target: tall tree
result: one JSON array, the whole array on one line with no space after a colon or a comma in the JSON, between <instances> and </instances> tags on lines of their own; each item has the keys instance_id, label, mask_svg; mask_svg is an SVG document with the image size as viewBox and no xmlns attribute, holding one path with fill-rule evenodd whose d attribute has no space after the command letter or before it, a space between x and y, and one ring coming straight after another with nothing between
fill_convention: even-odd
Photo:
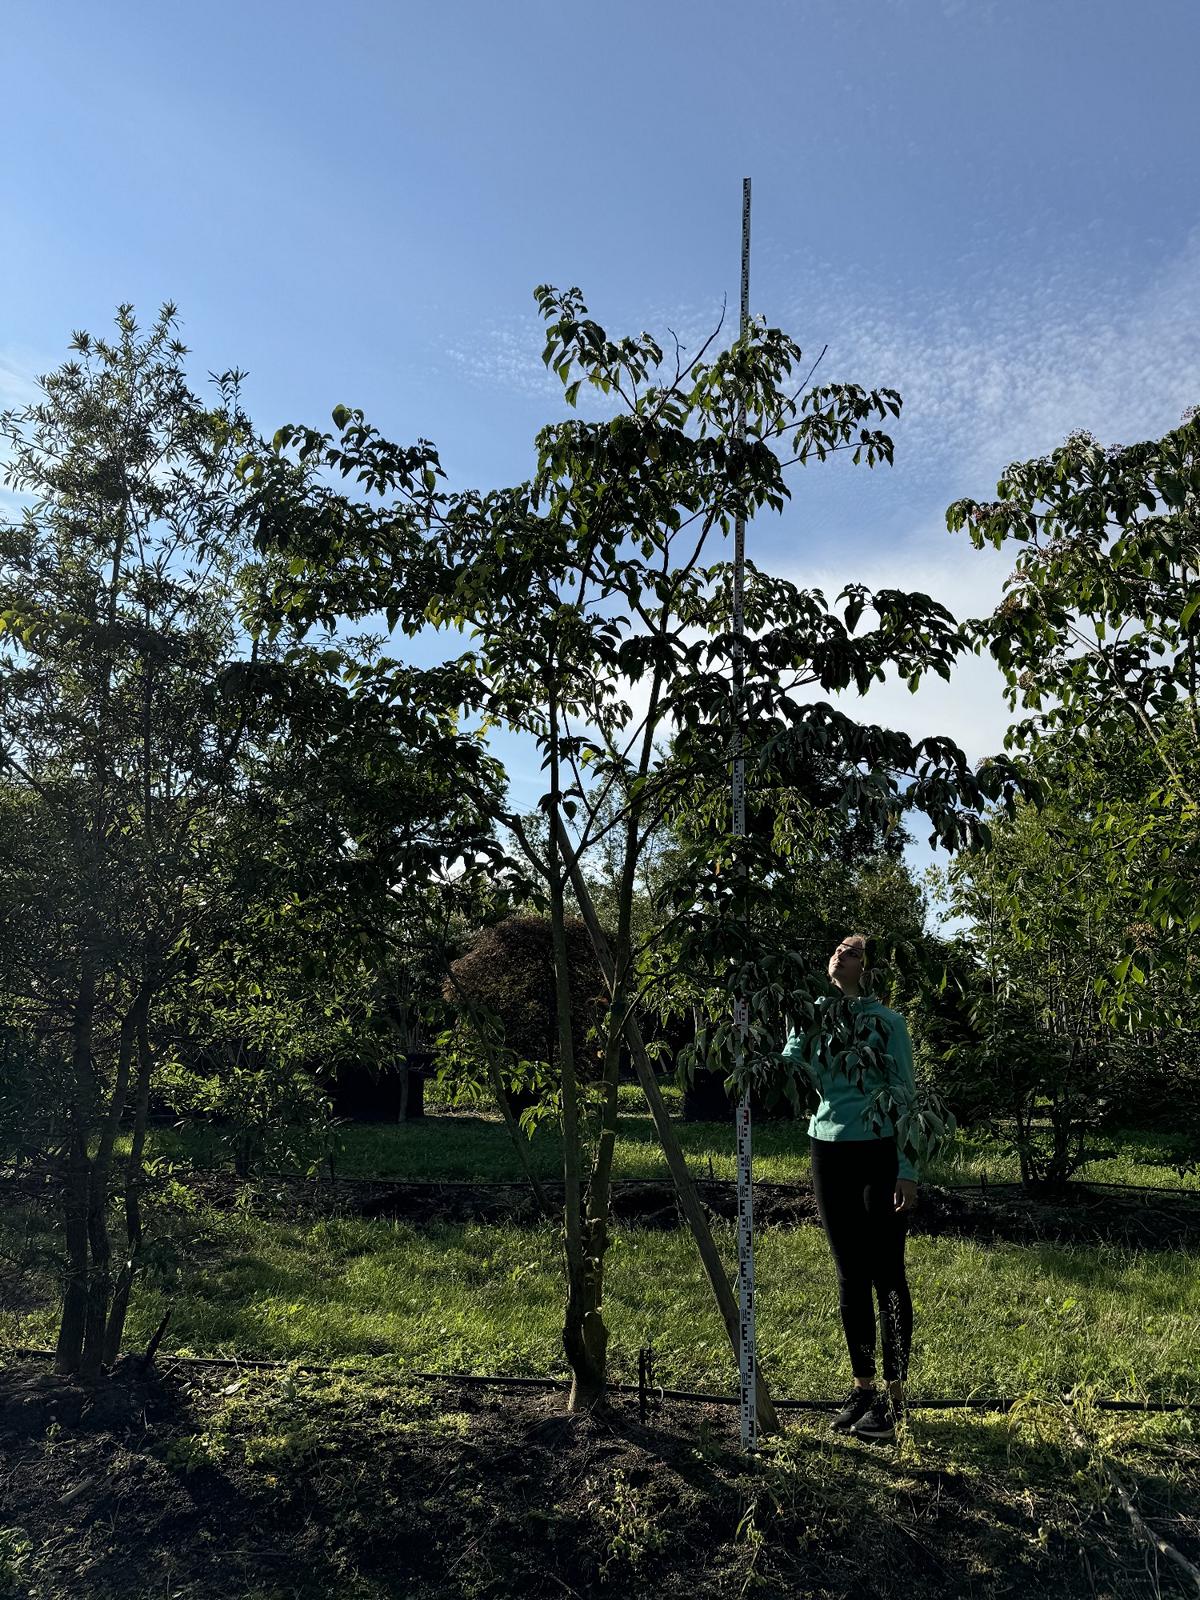
<instances>
[{"instance_id":1,"label":"tall tree","mask_svg":"<svg viewBox=\"0 0 1200 1600\"><path fill-rule=\"evenodd\" d=\"M541 287L536 296L548 330L544 355L573 407L584 384L616 413L596 422L573 418L543 428L529 481L490 493L446 491L433 445L388 445L356 411L334 411L339 437L304 428L281 429L273 454L248 461L264 547L287 553L293 570L276 595L284 612L312 618L380 611L409 633L431 623L469 630L473 646L457 663L459 704L536 742L546 774L541 838L505 805L492 814L544 890L555 944L564 1138L566 1307L562 1339L573 1377L571 1409L594 1406L604 1395L607 1338L602 1302L620 1051L628 1043L734 1348L738 1339L737 1307L643 1048L633 967L633 907L642 853L659 820L686 795L719 808L697 860L742 892L751 885L750 854L736 847L716 798L726 792L734 728L730 568L712 549L739 516L785 505L787 468L842 452L868 464L891 459L891 441L877 426L900 407L893 391L807 384L799 348L781 332L757 324L725 351L712 338L694 355L665 350L648 334L614 340L589 316L578 291ZM822 596L751 568L746 590L745 692L739 712L751 757L799 783L816 762L839 772L839 802L886 828L908 807L926 811L943 841L978 837L977 805L1011 791L1016 778L1002 758L974 773L950 740L916 742L796 698L804 687L865 689L891 665L915 685L926 671L948 676L960 643L952 617L928 597L849 586L831 607ZM566 926L571 893L590 930L609 989L599 1116L588 1126L575 1063ZM617 883L606 930L592 901L584 865L606 840ZM377 494L365 501L336 497L317 469L353 477ZM800 1006L819 978L797 973ZM296 466L309 468L308 492L297 492Z\"/></svg>"},{"instance_id":2,"label":"tall tree","mask_svg":"<svg viewBox=\"0 0 1200 1600\"><path fill-rule=\"evenodd\" d=\"M6 804L30 824L2 831L25 914L7 918L0 987L7 1014L37 1039L43 1079L56 1088L48 1151L61 1169L66 1267L58 1369L93 1376L118 1350L141 1231L138 1201L158 1006L220 973L228 996L228 964L212 958L253 915L278 920L319 902L328 916L351 895L359 918L462 857L487 860L487 828L465 810L437 756L457 750L485 787L489 763L476 738L461 739L429 680L396 668L379 692L369 645L305 639L290 625L251 637L246 626L272 573L256 556L245 529L238 463L253 442L234 371L217 380L214 404L190 390L172 306L145 332L122 306L112 340L76 335L73 359L42 380L42 398L0 420L9 484L27 498L21 517L0 527L0 753ZM114 1153L123 1128L133 1139L122 1182L128 1249L114 1271L110 1204L116 1180ZM30 931L41 936L32 961L16 955Z\"/></svg>"},{"instance_id":3,"label":"tall tree","mask_svg":"<svg viewBox=\"0 0 1200 1600\"><path fill-rule=\"evenodd\" d=\"M0 605L4 674L0 689L0 750L6 777L56 846L41 862L24 861L29 892L61 934L20 998L59 1063L67 1099L63 1150L66 1289L58 1346L59 1369L95 1374L120 1331L109 1315L115 1303L108 1207L114 1145L131 1097L138 1107L135 1141L143 1129L150 1065L146 1016L163 985L204 853L195 830L213 793L229 783L253 708L235 694L222 694L221 669L236 655L239 543L234 466L249 439L235 372L218 379L216 405L204 404L188 387L172 306L144 333L122 306L113 340L75 336L75 358L42 380L40 400L0 420L9 455L5 479L28 500L20 518L0 530Z\"/></svg>"}]
</instances>

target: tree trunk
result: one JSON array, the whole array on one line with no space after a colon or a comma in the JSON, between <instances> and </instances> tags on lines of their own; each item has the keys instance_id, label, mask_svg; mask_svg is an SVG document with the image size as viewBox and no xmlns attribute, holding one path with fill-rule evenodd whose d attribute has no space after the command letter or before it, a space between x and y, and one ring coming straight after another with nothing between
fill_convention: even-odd
<instances>
[{"instance_id":1,"label":"tree trunk","mask_svg":"<svg viewBox=\"0 0 1200 1600\"><path fill-rule=\"evenodd\" d=\"M646 1097L684 1214L691 1230L723 1320L735 1358L740 1358L740 1324L738 1303L732 1289L663 1098L635 1017L631 1013L623 1025L640 1085ZM614 983L614 961L609 945L601 927L583 873L575 863L570 870L571 881L601 967L610 986ZM763 1434L781 1431L760 1364L757 1387L757 1409L759 1429Z\"/></svg>"},{"instance_id":2,"label":"tree trunk","mask_svg":"<svg viewBox=\"0 0 1200 1600\"><path fill-rule=\"evenodd\" d=\"M62 1311L56 1351L56 1371L68 1376L78 1371L83 1351L89 1296L89 1262L88 1227L90 1159L88 1149L88 1132L94 1085L91 1052L96 990L96 979L90 926L84 925L80 980L72 1021L72 1085L67 1159L63 1185L64 1233L67 1260Z\"/></svg>"},{"instance_id":3,"label":"tree trunk","mask_svg":"<svg viewBox=\"0 0 1200 1600\"><path fill-rule=\"evenodd\" d=\"M107 1114L89 1176L87 1227L91 1254L91 1269L85 1325L85 1335L79 1375L87 1379L95 1379L103 1366L106 1328L112 1291L111 1244L107 1216L114 1144L124 1116L138 1019L143 1003L140 994L122 1021L116 1071Z\"/></svg>"},{"instance_id":4,"label":"tree trunk","mask_svg":"<svg viewBox=\"0 0 1200 1600\"><path fill-rule=\"evenodd\" d=\"M240 1132L235 1136L233 1153L235 1177L248 1182L252 1175L253 1169L254 1134L250 1132Z\"/></svg>"},{"instance_id":5,"label":"tree trunk","mask_svg":"<svg viewBox=\"0 0 1200 1600\"><path fill-rule=\"evenodd\" d=\"M607 1046L603 1080L604 1096L599 1141L593 1170L587 1189L583 1220L584 1272L581 1288L581 1361L574 1369L570 1410L592 1409L604 1400L608 1331L603 1319L604 1277L608 1239L611 1172L617 1125L619 1067L622 1035L616 1019L620 1014L614 1003Z\"/></svg>"},{"instance_id":6,"label":"tree trunk","mask_svg":"<svg viewBox=\"0 0 1200 1600\"><path fill-rule=\"evenodd\" d=\"M599 1308L599 1263L590 1260L585 1248L582 1208L582 1185L578 1087L575 1065L569 962L566 938L563 865L559 834L556 825L559 800L559 766L557 704L552 691L549 705L550 739L549 861L550 871L551 927L554 961L558 1051L562 1090L565 1250L568 1294L563 1329L563 1346L573 1376L568 1406L570 1412L589 1410L603 1403L605 1385L607 1334Z\"/></svg>"},{"instance_id":7,"label":"tree trunk","mask_svg":"<svg viewBox=\"0 0 1200 1600\"><path fill-rule=\"evenodd\" d=\"M509 1104L500 1070L491 1051L485 1046L491 1085L517 1156L541 1214L548 1218L553 1217L555 1212L534 1170L529 1157L528 1142L522 1132Z\"/></svg>"},{"instance_id":8,"label":"tree trunk","mask_svg":"<svg viewBox=\"0 0 1200 1600\"><path fill-rule=\"evenodd\" d=\"M617 924L602 1080L603 1097L599 1135L592 1173L587 1187L584 1220L585 1263L585 1328L590 1330L592 1365L604 1371L608 1334L603 1321L604 1277L608 1244L611 1178L617 1132L619 1097L618 1093L624 1017L628 1008L627 980L630 954L630 936L637 853L638 812L631 807L625 829L625 857L619 881ZM560 847L566 845L560 834Z\"/></svg>"},{"instance_id":9,"label":"tree trunk","mask_svg":"<svg viewBox=\"0 0 1200 1600\"><path fill-rule=\"evenodd\" d=\"M105 1366L112 1366L120 1351L131 1290L141 1248L143 1233L140 1205L140 1194L144 1176L144 1150L153 1057L148 1036L147 1006L142 1006L137 1024L138 1072L135 1089L135 1118L129 1161L126 1169L124 1198L127 1242L127 1252L114 1289L105 1332L103 1359Z\"/></svg>"},{"instance_id":10,"label":"tree trunk","mask_svg":"<svg viewBox=\"0 0 1200 1600\"><path fill-rule=\"evenodd\" d=\"M67 1258L63 1302L56 1350L55 1369L59 1374L72 1375L78 1371L83 1347L88 1299L89 1261L87 1224L89 1159L87 1151L86 1126L80 1127L73 1110L63 1190L64 1238Z\"/></svg>"}]
</instances>

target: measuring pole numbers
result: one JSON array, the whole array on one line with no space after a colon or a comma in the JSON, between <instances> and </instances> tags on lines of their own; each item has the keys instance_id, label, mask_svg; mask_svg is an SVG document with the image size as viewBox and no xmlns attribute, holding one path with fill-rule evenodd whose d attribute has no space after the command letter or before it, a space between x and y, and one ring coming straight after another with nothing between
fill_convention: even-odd
<instances>
[{"instance_id":1,"label":"measuring pole numbers","mask_svg":"<svg viewBox=\"0 0 1200 1600\"><path fill-rule=\"evenodd\" d=\"M739 1273L739 1343L741 1442L744 1448L753 1448L757 1441L757 1383L752 1179L752 1125L749 1087L743 1091L737 1114L738 1259ZM732 832L735 838L745 837L746 829L743 735L744 667L743 651L744 619L745 517L739 514L735 522L732 636L733 719ZM740 327L740 336L744 338L749 326L749 283L751 179L743 180ZM736 993L733 1003L736 1060L742 1066L748 1025L748 1007L744 997ZM741 443L745 434L745 404L742 398L735 422L735 438Z\"/></svg>"}]
</instances>

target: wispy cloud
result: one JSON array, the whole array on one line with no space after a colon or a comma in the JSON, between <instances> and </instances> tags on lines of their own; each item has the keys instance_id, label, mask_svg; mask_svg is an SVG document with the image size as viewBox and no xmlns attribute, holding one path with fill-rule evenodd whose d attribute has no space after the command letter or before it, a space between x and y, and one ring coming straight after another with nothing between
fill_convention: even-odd
<instances>
[{"instance_id":1,"label":"wispy cloud","mask_svg":"<svg viewBox=\"0 0 1200 1600\"><path fill-rule=\"evenodd\" d=\"M964 278L960 294L935 303L915 294L905 298L846 285L845 275L810 267L788 303L788 325L801 325L832 345L824 366L826 373L897 387L904 398L904 414L895 427L899 457L910 485L972 484L981 476L992 481L1011 460L1044 452L1077 428L1088 428L1107 442L1125 442L1164 431L1200 398L1200 232L1136 290L1089 275L1049 271L1014 285L999 276Z\"/></svg>"},{"instance_id":2,"label":"wispy cloud","mask_svg":"<svg viewBox=\"0 0 1200 1600\"><path fill-rule=\"evenodd\" d=\"M945 532L943 506L962 493L987 494L1008 462L1045 452L1082 426L1109 443L1153 436L1176 424L1185 409L1200 399L1200 232L1134 294L1064 276L1012 288L994 281L968 304L885 303L842 291L820 301L816 287L833 276L817 272L796 293L793 311L833 344L824 366L833 375L896 386L906 403L896 428L899 469L889 526L909 512L909 535L853 539L853 578L868 585L929 593L960 618L989 614L1015 561L1013 551L974 550L965 536ZM914 694L897 678L873 686L868 696L842 695L839 703L856 716L921 737L934 732L953 736L972 760L1000 750L1011 719L998 669L988 656L959 658L950 682L927 677ZM849 575L845 561L835 566L838 539L827 536L811 562L776 556L768 563L798 584L836 594ZM833 508L831 520L852 522L854 514Z\"/></svg>"},{"instance_id":3,"label":"wispy cloud","mask_svg":"<svg viewBox=\"0 0 1200 1600\"><path fill-rule=\"evenodd\" d=\"M534 315L524 315L489 324L448 345L444 352L445 359L467 380L483 389L532 399L551 400L562 396L562 385L539 358L544 342L544 325Z\"/></svg>"},{"instance_id":4,"label":"wispy cloud","mask_svg":"<svg viewBox=\"0 0 1200 1600\"><path fill-rule=\"evenodd\" d=\"M18 352L0 351L0 410L28 405L38 398L40 392L37 383L33 360Z\"/></svg>"},{"instance_id":5,"label":"wispy cloud","mask_svg":"<svg viewBox=\"0 0 1200 1600\"><path fill-rule=\"evenodd\" d=\"M1151 435L1175 424L1185 409L1200 400L1200 238L1200 231L1136 289L1092 271L1044 269L1014 280L994 268L965 270L955 291L907 290L860 280L833 263L771 259L763 279L787 279L787 290L770 294L774 318L815 348L830 343L820 376L896 386L904 397L904 414L893 427L905 494L928 503L987 488L1009 461L1044 452L1076 428L1088 428L1109 443ZM540 361L545 325L530 313L475 328L446 348L443 357L468 379L493 393L555 402L562 386ZM712 333L722 308L714 304L651 305L611 312L612 328L621 333L644 326L670 349L672 331L690 354ZM607 414L612 408L601 396L581 391L580 408L585 414ZM733 336L736 315L727 311L721 344Z\"/></svg>"},{"instance_id":6,"label":"wispy cloud","mask_svg":"<svg viewBox=\"0 0 1200 1600\"><path fill-rule=\"evenodd\" d=\"M493 393L554 403L562 400L563 384L540 360L546 337L546 324L534 314L504 318L480 326L444 347L444 359L468 381ZM669 375L674 366L677 340L684 367L719 328L713 349L729 343L737 326L726 309L722 325L723 306L718 300L710 305L653 306L637 309L627 315L614 313L608 331L614 339L645 329L662 345ZM580 390L578 409L584 415L610 416L620 403L586 387Z\"/></svg>"},{"instance_id":7,"label":"wispy cloud","mask_svg":"<svg viewBox=\"0 0 1200 1600\"><path fill-rule=\"evenodd\" d=\"M936 734L953 738L972 761L1001 751L1010 718L1003 696L1003 678L990 656L960 656L949 681L927 675L914 693L896 674L872 685L866 696L850 690L829 698L850 716L922 738ZM929 529L888 551L865 555L854 578L871 589L895 589L932 596L961 620L990 613L1001 596L1004 580L1011 568L1011 558L991 548L977 552L964 540L951 542L946 532ZM845 574L827 567L785 567L780 574L804 588L819 588L831 602L845 583ZM862 626L870 626L869 611Z\"/></svg>"}]
</instances>

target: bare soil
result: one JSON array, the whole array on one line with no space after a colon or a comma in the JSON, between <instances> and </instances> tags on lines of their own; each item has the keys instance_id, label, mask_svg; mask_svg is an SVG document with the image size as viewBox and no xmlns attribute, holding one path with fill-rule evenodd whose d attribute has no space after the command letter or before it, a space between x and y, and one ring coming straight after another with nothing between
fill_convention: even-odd
<instances>
[{"instance_id":1,"label":"bare soil","mask_svg":"<svg viewBox=\"0 0 1200 1600\"><path fill-rule=\"evenodd\" d=\"M594 1416L563 1417L561 1394L515 1393L453 1385L403 1385L388 1378L244 1374L172 1364L145 1378L129 1360L93 1388L54 1377L43 1362L16 1363L0 1376L0 1593L21 1600L351 1600L536 1600L639 1596L837 1600L957 1600L996 1596L1131 1600L1189 1592L1165 1564L1154 1578L1119 1508L1104 1498L1084 1461L1017 1447L1000 1417L965 1433L960 1422L918 1414L898 1446L830 1438L824 1414L791 1421L785 1443L750 1461L736 1449L736 1417L726 1409L666 1405L644 1424L631 1403ZM1160 1474L1150 1458L1125 1476L1157 1529L1194 1560L1200 1557L1200 1470L1181 1487L1177 1459ZM993 1426L997 1434L980 1457L979 1442Z\"/></svg>"},{"instance_id":2,"label":"bare soil","mask_svg":"<svg viewBox=\"0 0 1200 1600\"><path fill-rule=\"evenodd\" d=\"M960 1191L922 1183L919 1206L908 1229L914 1235L959 1235L983 1241L1101 1243L1140 1248L1200 1250L1200 1195L1092 1189L1081 1183L1058 1195L1030 1196L1015 1187ZM255 1205L265 1212L399 1218L413 1225L474 1222L528 1224L538 1218L533 1194L524 1183L450 1182L375 1180L314 1180L273 1177L255 1184ZM611 1211L616 1220L654 1228L684 1225L670 1181L626 1180L613 1185ZM801 1185L755 1184L755 1222L773 1226L820 1225L813 1190ZM209 1201L222 1207L245 1202L244 1184L227 1174L195 1174L189 1181ZM736 1218L736 1186L724 1180L699 1179L696 1188L713 1218ZM561 1215L562 1184L543 1183L547 1198Z\"/></svg>"}]
</instances>

